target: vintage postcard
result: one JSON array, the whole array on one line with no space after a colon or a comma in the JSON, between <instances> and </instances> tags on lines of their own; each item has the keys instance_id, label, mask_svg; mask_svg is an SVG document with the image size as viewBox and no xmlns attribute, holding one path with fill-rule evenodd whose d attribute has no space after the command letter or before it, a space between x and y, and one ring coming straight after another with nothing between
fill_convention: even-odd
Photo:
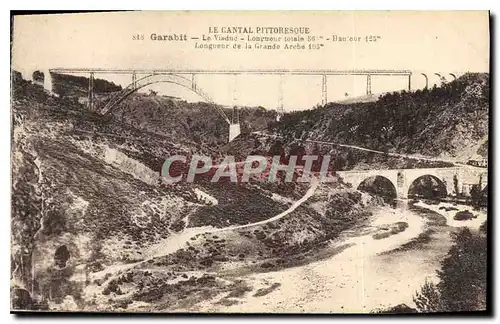
<instances>
[{"instance_id":1,"label":"vintage postcard","mask_svg":"<svg viewBox=\"0 0 500 324\"><path fill-rule=\"evenodd\" d=\"M16 312L228 313L322 314L327 313L418 313L488 311L487 285L488 145L490 94L490 19L488 11L360 11L142 12L124 12L17 15L12 19L11 130L11 311Z\"/></svg>"}]
</instances>

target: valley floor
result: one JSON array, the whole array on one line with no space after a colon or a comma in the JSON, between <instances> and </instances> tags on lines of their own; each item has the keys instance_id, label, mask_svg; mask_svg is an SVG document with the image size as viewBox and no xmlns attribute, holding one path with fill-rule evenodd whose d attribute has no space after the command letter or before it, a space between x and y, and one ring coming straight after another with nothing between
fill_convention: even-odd
<instances>
[{"instance_id":1,"label":"valley floor","mask_svg":"<svg viewBox=\"0 0 500 324\"><path fill-rule=\"evenodd\" d=\"M373 217L371 227L377 227L396 222L406 222L408 226L407 230L382 239L374 239L371 231L366 228L346 235L335 243L336 247L342 246L347 247L329 258L304 265L273 272L246 275L243 279L255 286L270 287L268 295L254 296L249 294L233 305L214 304L212 299L187 309L178 309L174 311L231 312L240 312L273 313L277 312L294 313L350 313L369 312L390 307L403 303L411 307L415 306L411 298L426 280L437 282L436 271L452 244L450 236L451 227L466 226L477 229L486 218L486 213L480 211L477 219L461 222L453 221L448 212L437 209L448 204L430 205L418 203L419 207L429 208L425 211L416 211L406 205L394 209L386 207L379 208ZM433 214L432 210L447 218L445 226L437 226L426 214ZM421 244L419 238L427 234L431 239ZM457 206L462 210L470 208L466 206Z\"/></svg>"}]
</instances>

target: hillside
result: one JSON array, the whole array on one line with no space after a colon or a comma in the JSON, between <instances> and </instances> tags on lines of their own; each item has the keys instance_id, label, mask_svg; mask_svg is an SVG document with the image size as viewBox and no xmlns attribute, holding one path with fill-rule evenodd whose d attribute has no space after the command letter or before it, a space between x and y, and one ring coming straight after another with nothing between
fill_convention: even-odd
<instances>
[{"instance_id":1,"label":"hillside","mask_svg":"<svg viewBox=\"0 0 500 324\"><path fill-rule=\"evenodd\" d=\"M325 143L318 143L316 138L308 139L299 139L284 135L278 135L270 131L270 132L255 133L247 136L241 136L225 146L226 152L240 158L249 155L292 155L296 154L323 155L330 155L330 166L332 170L341 171L352 170L386 169L409 168L417 168L448 167L454 164L437 159L436 161L421 158L421 155L409 156L391 156L385 153L381 153L366 151L351 147L347 147L327 142Z\"/></svg>"},{"instance_id":2,"label":"hillside","mask_svg":"<svg viewBox=\"0 0 500 324\"><path fill-rule=\"evenodd\" d=\"M202 143L214 147L220 147L226 144L228 139L229 126L218 113L211 104L203 102L193 103L157 95L148 95L141 93L136 93L127 98L122 102L110 113L116 120L150 132L176 138L188 139L197 143ZM248 134L253 131L264 130L276 119L276 112L266 110L260 107L238 107L242 134ZM227 117L232 118L232 110L223 108Z\"/></svg>"},{"instance_id":3,"label":"hillside","mask_svg":"<svg viewBox=\"0 0 500 324\"><path fill-rule=\"evenodd\" d=\"M343 104L331 103L321 108L287 114L269 131L285 138L286 143L295 139L311 139L359 146L381 151L414 154L436 157L459 157L464 160L468 158L462 153L470 151L469 157L477 150L482 139L488 135L489 93L489 76L485 74L476 74L468 73L449 83L432 89L419 90L409 93L405 91L384 95L374 102Z\"/></svg>"},{"instance_id":4,"label":"hillside","mask_svg":"<svg viewBox=\"0 0 500 324\"><path fill-rule=\"evenodd\" d=\"M257 179L248 184L214 183L205 180L168 186L161 183L159 176L164 157L177 154L189 156L193 154L219 155L224 153L216 147L195 141L189 133L161 131L161 123L154 123L159 112L139 114L144 122L135 126L131 119L121 120L115 116L100 116L69 96L58 97L48 94L40 85L21 79L19 74L14 74L12 102L13 127L12 158L12 230L11 279L13 296L24 296L12 306L17 309L52 309L109 310L118 308L141 309L147 300L147 310L164 304L154 296L163 295L171 302L180 300L191 294L190 303L197 302L199 295L211 289L218 294L235 289L241 281L224 272L229 266L259 272L291 266L315 257L313 253L346 230L365 222L370 214L362 195L338 182L319 189L317 194L306 184L283 187L280 183L269 185ZM129 101L141 103L168 102L169 98L145 98L138 94ZM311 200L288 212L295 200L303 196L307 190L314 194ZM223 241L207 233L207 228L222 231ZM267 113L261 112L254 124L265 123ZM260 224L232 231L226 227L254 224ZM188 104L190 108L207 109L203 104ZM265 224L261 223L282 214L287 216ZM194 123L202 123L207 114L193 114L204 117ZM168 309L175 309L177 304L169 304ZM257 117L259 108L252 112Z\"/></svg>"},{"instance_id":5,"label":"hillside","mask_svg":"<svg viewBox=\"0 0 500 324\"><path fill-rule=\"evenodd\" d=\"M153 92L148 94L139 91L134 93L121 102L110 112L110 116L120 123L127 124L148 133L164 136L201 145L220 147L227 143L228 126L211 104L204 102L191 103L168 96L158 95ZM88 77L52 73L53 91L60 97L71 101L85 103L88 99L88 85L89 81ZM238 113L242 134L248 134L254 131L264 130L276 120L276 112L267 110L262 107L238 107ZM122 90L121 86L103 79L94 78L94 86L96 109L100 110L111 97ZM43 84L43 72L34 72L34 80ZM233 112L231 109L221 107L231 120Z\"/></svg>"},{"instance_id":6,"label":"hillside","mask_svg":"<svg viewBox=\"0 0 500 324\"><path fill-rule=\"evenodd\" d=\"M51 75L53 86L53 92L62 97L76 98L83 97L87 97L88 95L89 80L87 77L62 74L58 73L51 73ZM94 91L100 94L114 92L122 90L122 87L112 82L98 78L94 78ZM36 70L33 75L33 80L39 82L43 82L44 78L44 73Z\"/></svg>"},{"instance_id":7,"label":"hillside","mask_svg":"<svg viewBox=\"0 0 500 324\"><path fill-rule=\"evenodd\" d=\"M64 247L68 249L74 266L85 263L84 273L89 274L117 262L129 262L141 257L141 249L160 238L169 236L169 227L181 218L180 209L193 210L197 203L196 195L188 190L158 186L158 173L153 167L157 163L161 165L160 156L185 151L160 138L156 138L156 145L151 145L152 137L143 135L131 128L109 123L88 111L73 101L49 96L39 86L17 79L13 85L13 118L12 177L13 181L12 202L12 263L14 280L20 287L31 287L41 296L51 295L56 301L68 294L68 289L79 291L84 282L70 280L72 273L65 274L52 265L56 249ZM63 276L57 285L45 276ZM30 276L32 266L36 277ZM156 162L151 156L157 156Z\"/></svg>"}]
</instances>

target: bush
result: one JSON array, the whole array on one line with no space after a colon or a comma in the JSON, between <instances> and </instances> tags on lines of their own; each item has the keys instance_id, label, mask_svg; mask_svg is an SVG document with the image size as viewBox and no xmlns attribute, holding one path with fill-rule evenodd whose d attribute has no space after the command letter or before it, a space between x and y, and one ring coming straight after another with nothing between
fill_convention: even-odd
<instances>
[{"instance_id":1,"label":"bush","mask_svg":"<svg viewBox=\"0 0 500 324\"><path fill-rule=\"evenodd\" d=\"M454 220L458 220L460 221L465 220L469 220L475 218L476 218L472 213L466 210L467 211L461 211L456 213L454 217Z\"/></svg>"},{"instance_id":2,"label":"bush","mask_svg":"<svg viewBox=\"0 0 500 324\"><path fill-rule=\"evenodd\" d=\"M441 264L441 269L437 271L440 282L436 285L426 282L413 298L419 312L428 312L445 311L449 312L458 311L474 311L486 309L486 274L487 248L486 236L482 233L472 234L469 229L463 228L454 238L454 244Z\"/></svg>"},{"instance_id":3,"label":"bush","mask_svg":"<svg viewBox=\"0 0 500 324\"><path fill-rule=\"evenodd\" d=\"M372 238L376 240L383 239L388 237L392 234L391 233L387 231L383 231L385 232L377 233L372 235Z\"/></svg>"},{"instance_id":4,"label":"bush","mask_svg":"<svg viewBox=\"0 0 500 324\"><path fill-rule=\"evenodd\" d=\"M445 309L451 311L469 311L485 309L486 303L486 275L487 247L486 236L479 234L472 234L469 229L465 228L454 237L455 244L448 253L447 258L443 260L441 270L437 272L440 279L438 286Z\"/></svg>"},{"instance_id":5,"label":"bush","mask_svg":"<svg viewBox=\"0 0 500 324\"><path fill-rule=\"evenodd\" d=\"M414 295L413 300L416 305L419 312L426 312L424 313L433 312L438 312L443 311L444 308L442 304L439 292L436 286L432 283L426 280L424 284L421 288L420 292L416 292L415 297Z\"/></svg>"},{"instance_id":6,"label":"bush","mask_svg":"<svg viewBox=\"0 0 500 324\"><path fill-rule=\"evenodd\" d=\"M408 306L409 305L404 304L400 304L395 306L384 310L375 311L372 313L379 314L398 314L413 313L417 313L417 310Z\"/></svg>"},{"instance_id":7,"label":"bush","mask_svg":"<svg viewBox=\"0 0 500 324\"><path fill-rule=\"evenodd\" d=\"M275 268L275 264L274 264L270 262L266 262L261 264L261 268L267 269L271 268Z\"/></svg>"}]
</instances>

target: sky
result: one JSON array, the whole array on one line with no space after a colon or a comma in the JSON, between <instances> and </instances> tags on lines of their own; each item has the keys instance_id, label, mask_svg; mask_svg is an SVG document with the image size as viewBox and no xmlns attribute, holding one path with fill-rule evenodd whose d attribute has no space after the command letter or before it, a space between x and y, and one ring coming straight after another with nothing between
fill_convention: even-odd
<instances>
[{"instance_id":1,"label":"sky","mask_svg":"<svg viewBox=\"0 0 500 324\"><path fill-rule=\"evenodd\" d=\"M178 69L335 69L340 70L363 69L403 69L412 71L412 89L423 88L426 80L421 73L429 75L429 86L439 82L436 71L451 80L450 72L458 75L468 72L489 72L489 19L487 11L477 12L391 12L387 11L371 12L357 11L353 12L143 12L16 16L14 22L12 68L28 75L32 71L59 67L70 68ZM181 41L151 41L150 34L186 34L188 38L210 36L209 27L228 27L232 26L265 27L309 27L310 36L323 36L323 46L317 50L210 50L194 48L197 40ZM274 109L280 104L280 77L274 76L242 75L238 76L204 75L197 77L198 86L216 102L225 105L258 106ZM321 76L283 76L283 104L285 110L308 109L322 102ZM328 76L328 101L364 95L366 90L366 76ZM407 77L372 76L372 94L407 89ZM162 83L149 87L162 94L180 97L189 101L200 101L201 98L187 89L174 85ZM333 35L362 37L370 35L381 37L375 42L332 42ZM96 78L105 78L126 87L131 81L131 75L102 75L96 74ZM133 40L133 35L144 35L144 40Z\"/></svg>"}]
</instances>

